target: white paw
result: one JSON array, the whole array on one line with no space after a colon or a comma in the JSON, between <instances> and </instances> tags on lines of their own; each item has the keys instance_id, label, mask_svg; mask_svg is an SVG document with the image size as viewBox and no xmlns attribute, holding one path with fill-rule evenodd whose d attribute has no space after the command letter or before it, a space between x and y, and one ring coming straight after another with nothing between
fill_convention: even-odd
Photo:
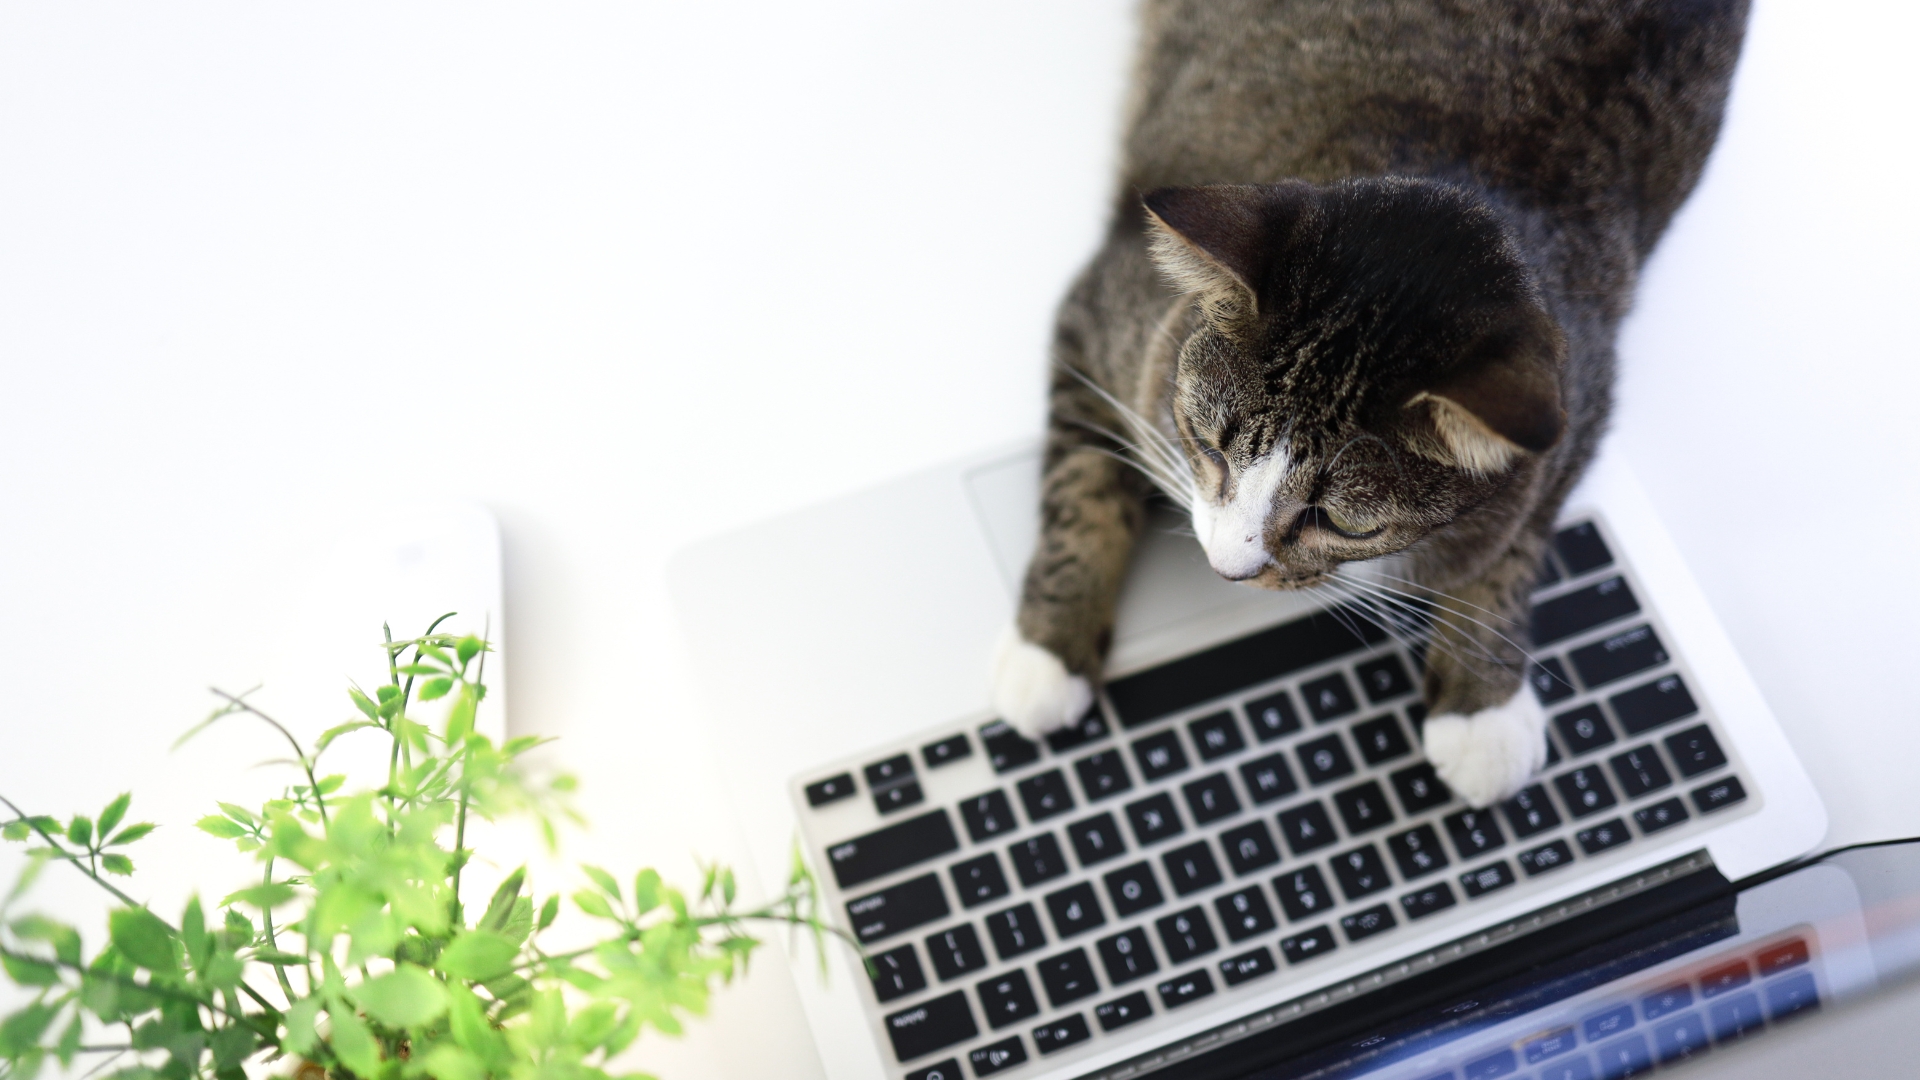
<instances>
[{"instance_id":1,"label":"white paw","mask_svg":"<svg viewBox=\"0 0 1920 1080\"><path fill-rule=\"evenodd\" d=\"M1545 732L1546 716L1535 698L1524 688L1505 704L1488 708L1469 716L1446 714L1427 718L1423 734L1426 755L1438 774L1454 792L1474 807L1486 807L1517 792L1544 765L1546 754Z\"/></svg>"},{"instance_id":2,"label":"white paw","mask_svg":"<svg viewBox=\"0 0 1920 1080\"><path fill-rule=\"evenodd\" d=\"M1062 661L1049 650L1024 640L1015 628L1009 626L995 647L991 673L993 706L1003 719L1030 739L1060 728L1083 716L1094 700L1088 679L1069 673Z\"/></svg>"}]
</instances>

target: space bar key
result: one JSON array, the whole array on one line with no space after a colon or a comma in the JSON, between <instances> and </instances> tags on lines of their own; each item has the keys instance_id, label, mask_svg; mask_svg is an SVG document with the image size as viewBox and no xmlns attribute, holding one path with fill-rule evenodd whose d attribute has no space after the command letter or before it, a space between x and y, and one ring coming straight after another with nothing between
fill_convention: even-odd
<instances>
[{"instance_id":1,"label":"space bar key","mask_svg":"<svg viewBox=\"0 0 1920 1080\"><path fill-rule=\"evenodd\" d=\"M829 846L827 856L837 884L844 889L878 878L915 864L957 850L959 843L946 811L941 809Z\"/></svg>"}]
</instances>

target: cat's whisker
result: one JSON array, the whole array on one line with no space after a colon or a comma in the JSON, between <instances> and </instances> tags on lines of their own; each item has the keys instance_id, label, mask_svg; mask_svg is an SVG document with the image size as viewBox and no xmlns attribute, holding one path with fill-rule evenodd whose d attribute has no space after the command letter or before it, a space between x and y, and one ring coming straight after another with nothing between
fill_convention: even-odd
<instances>
[{"instance_id":1,"label":"cat's whisker","mask_svg":"<svg viewBox=\"0 0 1920 1080\"><path fill-rule=\"evenodd\" d=\"M1474 626L1486 631L1512 647L1527 661L1538 660L1532 651L1490 623L1454 609L1427 602L1423 597L1377 582L1349 576L1347 583L1365 590L1384 601L1411 608L1415 603L1422 604L1422 617L1435 625L1445 625L1461 637L1471 641L1476 639L1466 627ZM1495 663L1505 662L1482 644L1483 660Z\"/></svg>"},{"instance_id":2,"label":"cat's whisker","mask_svg":"<svg viewBox=\"0 0 1920 1080\"><path fill-rule=\"evenodd\" d=\"M1114 439L1131 452L1152 460L1170 478L1179 478L1172 488L1162 481L1156 481L1171 494L1190 501L1196 491L1190 469L1183 455L1165 432L1078 369L1063 364L1067 371L1089 388L1106 403L1132 432L1135 441L1130 444L1121 439Z\"/></svg>"}]
</instances>

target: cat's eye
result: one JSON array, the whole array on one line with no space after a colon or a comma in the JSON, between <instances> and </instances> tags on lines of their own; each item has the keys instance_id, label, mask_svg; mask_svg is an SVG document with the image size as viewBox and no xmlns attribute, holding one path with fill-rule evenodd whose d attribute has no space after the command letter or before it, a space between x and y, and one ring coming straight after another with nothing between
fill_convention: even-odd
<instances>
[{"instance_id":1,"label":"cat's eye","mask_svg":"<svg viewBox=\"0 0 1920 1080\"><path fill-rule=\"evenodd\" d=\"M1310 510L1318 516L1318 522L1344 537L1350 539L1361 540L1373 538L1383 532L1385 527L1341 512L1329 506L1318 506Z\"/></svg>"}]
</instances>

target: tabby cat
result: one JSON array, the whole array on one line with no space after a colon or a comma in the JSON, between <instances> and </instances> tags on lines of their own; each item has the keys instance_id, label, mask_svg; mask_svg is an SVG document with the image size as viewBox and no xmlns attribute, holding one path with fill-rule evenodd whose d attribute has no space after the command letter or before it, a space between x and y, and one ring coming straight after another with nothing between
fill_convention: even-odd
<instances>
[{"instance_id":1,"label":"tabby cat","mask_svg":"<svg viewBox=\"0 0 1920 1080\"><path fill-rule=\"evenodd\" d=\"M1444 780L1475 806L1511 795L1543 764L1545 715L1523 686L1528 600L1558 508L1594 452L1610 411L1615 337L1643 261L1698 178L1717 131L1746 20L1747 0L1146 0L1116 207L1103 243L1062 304L1055 330L1039 544L1026 573L1017 619L994 655L995 706L1020 729L1037 734L1078 718L1101 677L1124 569L1156 488L1185 507L1213 569L1259 589L1312 589L1426 636L1424 749Z\"/></svg>"}]
</instances>

